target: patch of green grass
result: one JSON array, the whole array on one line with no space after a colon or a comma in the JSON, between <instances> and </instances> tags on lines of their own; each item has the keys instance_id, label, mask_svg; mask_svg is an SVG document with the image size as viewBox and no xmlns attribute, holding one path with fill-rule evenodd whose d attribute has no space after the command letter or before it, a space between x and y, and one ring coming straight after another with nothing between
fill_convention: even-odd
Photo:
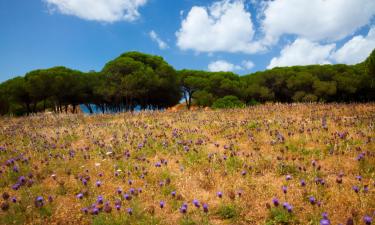
<instances>
[{"instance_id":1,"label":"patch of green grass","mask_svg":"<svg viewBox=\"0 0 375 225\"><path fill-rule=\"evenodd\" d=\"M52 216L52 210L51 206L47 205L45 206L44 206L39 209L39 213L42 218L47 218Z\"/></svg>"},{"instance_id":2,"label":"patch of green grass","mask_svg":"<svg viewBox=\"0 0 375 225\"><path fill-rule=\"evenodd\" d=\"M258 127L258 123L255 121L251 121L253 122L249 122L247 125L247 128L253 130L251 129L256 129Z\"/></svg>"},{"instance_id":3,"label":"patch of green grass","mask_svg":"<svg viewBox=\"0 0 375 225\"><path fill-rule=\"evenodd\" d=\"M224 204L220 206L217 211L217 215L221 217L219 218L226 219L230 219L235 220L240 214L240 210L236 205L232 204Z\"/></svg>"},{"instance_id":4,"label":"patch of green grass","mask_svg":"<svg viewBox=\"0 0 375 225\"><path fill-rule=\"evenodd\" d=\"M294 176L298 174L299 172L298 167L296 165L290 164L279 163L277 166L277 170L276 170L279 175L294 175Z\"/></svg>"},{"instance_id":5,"label":"patch of green grass","mask_svg":"<svg viewBox=\"0 0 375 225\"><path fill-rule=\"evenodd\" d=\"M238 157L234 156L232 157L228 157L228 158L225 162L225 167L227 171L228 172L232 173L237 171L241 169L243 166L243 160Z\"/></svg>"},{"instance_id":6,"label":"patch of green grass","mask_svg":"<svg viewBox=\"0 0 375 225\"><path fill-rule=\"evenodd\" d=\"M26 223L26 219L25 208L18 204L15 204L10 208L8 212L0 216L0 224L6 224L19 225L24 224Z\"/></svg>"},{"instance_id":7,"label":"patch of green grass","mask_svg":"<svg viewBox=\"0 0 375 225\"><path fill-rule=\"evenodd\" d=\"M192 219L189 215L186 215L182 217L180 221L180 225L197 225L198 223Z\"/></svg>"},{"instance_id":8,"label":"patch of green grass","mask_svg":"<svg viewBox=\"0 0 375 225\"><path fill-rule=\"evenodd\" d=\"M266 221L266 225L282 225L297 224L297 221L292 213L289 213L288 211L281 207L275 207L270 209L268 217Z\"/></svg>"},{"instance_id":9,"label":"patch of green grass","mask_svg":"<svg viewBox=\"0 0 375 225\"><path fill-rule=\"evenodd\" d=\"M366 158L359 161L358 166L360 173L363 176L369 178L373 177L375 173L375 160Z\"/></svg>"},{"instance_id":10,"label":"patch of green grass","mask_svg":"<svg viewBox=\"0 0 375 225\"><path fill-rule=\"evenodd\" d=\"M170 196L172 191L176 190L176 187L172 185L166 185L162 187L161 191L164 196Z\"/></svg>"},{"instance_id":11,"label":"patch of green grass","mask_svg":"<svg viewBox=\"0 0 375 225\"><path fill-rule=\"evenodd\" d=\"M201 151L196 152L192 150L189 151L189 152L184 155L183 161L183 165L186 167L194 167L198 165L203 165L201 164L205 163L207 156L203 153L205 152Z\"/></svg>"}]
</instances>

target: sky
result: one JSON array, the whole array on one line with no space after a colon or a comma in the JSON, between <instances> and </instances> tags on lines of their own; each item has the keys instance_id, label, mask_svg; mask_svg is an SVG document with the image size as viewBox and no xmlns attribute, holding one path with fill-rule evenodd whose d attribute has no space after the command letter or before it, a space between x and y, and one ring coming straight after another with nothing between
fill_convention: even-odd
<instances>
[{"instance_id":1,"label":"sky","mask_svg":"<svg viewBox=\"0 0 375 225\"><path fill-rule=\"evenodd\" d=\"M31 70L59 66L63 66L84 71L100 71L107 62L128 51L138 51L161 56L176 69L192 69L212 71L232 71L241 75L281 66L320 64L334 64L338 63L355 64L363 61L375 47L375 0L276 0L272 1L262 0L0 0L0 82L16 76L22 76Z\"/></svg>"}]
</instances>

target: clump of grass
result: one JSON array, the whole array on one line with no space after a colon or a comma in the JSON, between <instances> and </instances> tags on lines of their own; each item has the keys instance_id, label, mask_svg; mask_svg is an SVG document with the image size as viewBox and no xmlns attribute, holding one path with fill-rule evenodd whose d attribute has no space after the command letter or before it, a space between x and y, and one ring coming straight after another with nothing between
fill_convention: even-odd
<instances>
[{"instance_id":1,"label":"clump of grass","mask_svg":"<svg viewBox=\"0 0 375 225\"><path fill-rule=\"evenodd\" d=\"M186 215L182 217L180 221L180 225L197 225L200 223L198 223L191 217L192 216Z\"/></svg>"},{"instance_id":2,"label":"clump of grass","mask_svg":"<svg viewBox=\"0 0 375 225\"><path fill-rule=\"evenodd\" d=\"M197 152L189 150L191 151L187 152L183 159L183 165L186 167L193 167L199 166L205 163L206 161L207 156L201 151L197 151Z\"/></svg>"},{"instance_id":3,"label":"clump of grass","mask_svg":"<svg viewBox=\"0 0 375 225\"><path fill-rule=\"evenodd\" d=\"M293 164L283 163L279 163L277 166L277 170L276 170L279 175L294 175L294 176L298 174L299 172L298 168L297 166Z\"/></svg>"},{"instance_id":4,"label":"clump of grass","mask_svg":"<svg viewBox=\"0 0 375 225\"><path fill-rule=\"evenodd\" d=\"M219 207L217 211L217 215L221 218L224 219L228 219L235 220L239 217L240 213L240 211L239 207L234 204L223 204L220 206Z\"/></svg>"},{"instance_id":5,"label":"clump of grass","mask_svg":"<svg viewBox=\"0 0 375 225\"><path fill-rule=\"evenodd\" d=\"M266 221L266 225L285 225L298 224L298 222L292 213L289 213L288 211L281 207L274 207L269 210L269 214L267 219Z\"/></svg>"},{"instance_id":6,"label":"clump of grass","mask_svg":"<svg viewBox=\"0 0 375 225\"><path fill-rule=\"evenodd\" d=\"M230 157L229 156L225 163L225 167L227 172L232 173L239 171L243 166L243 160L238 157L234 156Z\"/></svg>"}]
</instances>

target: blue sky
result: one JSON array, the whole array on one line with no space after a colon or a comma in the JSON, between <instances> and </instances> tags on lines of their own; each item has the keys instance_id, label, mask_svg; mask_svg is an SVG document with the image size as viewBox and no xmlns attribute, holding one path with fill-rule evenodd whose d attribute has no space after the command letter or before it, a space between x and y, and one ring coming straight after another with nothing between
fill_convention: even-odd
<instances>
[{"instance_id":1,"label":"blue sky","mask_svg":"<svg viewBox=\"0 0 375 225\"><path fill-rule=\"evenodd\" d=\"M374 26L375 0L286 0L266 1L244 0L59 0L0 0L0 81L24 74L32 69L47 68L60 65L84 71L101 70L105 63L124 52L133 50L162 56L177 69L185 68L216 71L225 70L233 71L239 74L246 74L279 66L336 63L354 64L362 61L375 47L375 30Z\"/></svg>"}]
</instances>

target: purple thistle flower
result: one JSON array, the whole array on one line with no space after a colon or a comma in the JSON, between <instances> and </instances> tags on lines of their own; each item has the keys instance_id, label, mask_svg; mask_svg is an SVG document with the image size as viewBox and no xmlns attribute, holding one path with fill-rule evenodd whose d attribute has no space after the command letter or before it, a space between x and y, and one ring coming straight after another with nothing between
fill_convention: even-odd
<instances>
[{"instance_id":1,"label":"purple thistle flower","mask_svg":"<svg viewBox=\"0 0 375 225\"><path fill-rule=\"evenodd\" d=\"M17 202L17 198L16 197L12 197L12 199L11 199L13 203L16 203Z\"/></svg>"},{"instance_id":2,"label":"purple thistle flower","mask_svg":"<svg viewBox=\"0 0 375 225\"><path fill-rule=\"evenodd\" d=\"M26 178L24 176L20 176L18 179L18 183L22 185L26 183Z\"/></svg>"},{"instance_id":3,"label":"purple thistle flower","mask_svg":"<svg viewBox=\"0 0 375 225\"><path fill-rule=\"evenodd\" d=\"M306 182L302 179L300 182L301 186L304 187L306 186Z\"/></svg>"},{"instance_id":4,"label":"purple thistle flower","mask_svg":"<svg viewBox=\"0 0 375 225\"><path fill-rule=\"evenodd\" d=\"M309 201L313 206L316 202L316 199L312 196L310 198L309 196Z\"/></svg>"},{"instance_id":5,"label":"purple thistle flower","mask_svg":"<svg viewBox=\"0 0 375 225\"><path fill-rule=\"evenodd\" d=\"M362 176L358 175L357 177L356 175L356 179L359 181L363 180L362 179Z\"/></svg>"},{"instance_id":6,"label":"purple thistle flower","mask_svg":"<svg viewBox=\"0 0 375 225\"><path fill-rule=\"evenodd\" d=\"M180 209L180 212L184 214L187 212L187 204L185 203L183 203Z\"/></svg>"},{"instance_id":7,"label":"purple thistle flower","mask_svg":"<svg viewBox=\"0 0 375 225\"><path fill-rule=\"evenodd\" d=\"M361 161L364 157L365 156L364 153L360 153L357 157L356 159L357 161Z\"/></svg>"},{"instance_id":8,"label":"purple thistle flower","mask_svg":"<svg viewBox=\"0 0 375 225\"><path fill-rule=\"evenodd\" d=\"M198 209L200 206L199 201L195 199L194 198L193 203Z\"/></svg>"},{"instance_id":9,"label":"purple thistle flower","mask_svg":"<svg viewBox=\"0 0 375 225\"><path fill-rule=\"evenodd\" d=\"M13 171L17 173L19 172L19 168L15 165L13 168Z\"/></svg>"},{"instance_id":10,"label":"purple thistle flower","mask_svg":"<svg viewBox=\"0 0 375 225\"><path fill-rule=\"evenodd\" d=\"M217 192L217 196L220 198L222 198L222 194L223 196L222 192Z\"/></svg>"},{"instance_id":11,"label":"purple thistle flower","mask_svg":"<svg viewBox=\"0 0 375 225\"><path fill-rule=\"evenodd\" d=\"M328 219L321 219L320 221L320 225L330 225L330 220Z\"/></svg>"},{"instance_id":12,"label":"purple thistle flower","mask_svg":"<svg viewBox=\"0 0 375 225\"><path fill-rule=\"evenodd\" d=\"M122 188L118 187L120 188L117 188L117 193L120 194L122 193Z\"/></svg>"},{"instance_id":13,"label":"purple thistle flower","mask_svg":"<svg viewBox=\"0 0 375 225\"><path fill-rule=\"evenodd\" d=\"M287 181L292 179L292 176L290 175L286 175L286 179Z\"/></svg>"},{"instance_id":14,"label":"purple thistle flower","mask_svg":"<svg viewBox=\"0 0 375 225\"><path fill-rule=\"evenodd\" d=\"M98 204L103 204L104 200L102 196L100 196L102 195L98 196L97 201Z\"/></svg>"},{"instance_id":15,"label":"purple thistle flower","mask_svg":"<svg viewBox=\"0 0 375 225\"><path fill-rule=\"evenodd\" d=\"M175 197L176 195L176 191L172 191L171 193L172 197Z\"/></svg>"},{"instance_id":16,"label":"purple thistle flower","mask_svg":"<svg viewBox=\"0 0 375 225\"><path fill-rule=\"evenodd\" d=\"M358 193L359 191L359 187L357 186L353 186L352 188L354 192Z\"/></svg>"},{"instance_id":17,"label":"purple thistle flower","mask_svg":"<svg viewBox=\"0 0 375 225\"><path fill-rule=\"evenodd\" d=\"M98 215L99 213L99 209L95 207L93 208L92 209L91 214L94 215Z\"/></svg>"},{"instance_id":18,"label":"purple thistle flower","mask_svg":"<svg viewBox=\"0 0 375 225\"><path fill-rule=\"evenodd\" d=\"M279 206L279 200L277 198L273 198L273 201L272 199L274 206L278 207L276 206Z\"/></svg>"},{"instance_id":19,"label":"purple thistle flower","mask_svg":"<svg viewBox=\"0 0 375 225\"><path fill-rule=\"evenodd\" d=\"M83 212L86 214L88 214L88 210L89 212L88 208L83 208L82 211Z\"/></svg>"},{"instance_id":20,"label":"purple thistle flower","mask_svg":"<svg viewBox=\"0 0 375 225\"><path fill-rule=\"evenodd\" d=\"M42 207L44 204L44 200L42 196L38 196L35 200L35 206L38 207Z\"/></svg>"},{"instance_id":21,"label":"purple thistle flower","mask_svg":"<svg viewBox=\"0 0 375 225\"><path fill-rule=\"evenodd\" d=\"M205 202L203 205L203 211L206 213L208 213L208 206Z\"/></svg>"},{"instance_id":22,"label":"purple thistle flower","mask_svg":"<svg viewBox=\"0 0 375 225\"><path fill-rule=\"evenodd\" d=\"M242 176L245 176L247 173L244 169L241 173Z\"/></svg>"},{"instance_id":23,"label":"purple thistle flower","mask_svg":"<svg viewBox=\"0 0 375 225\"><path fill-rule=\"evenodd\" d=\"M366 215L366 217L365 215L363 219L365 224L367 225L371 225L372 221L372 218L370 216Z\"/></svg>"},{"instance_id":24,"label":"purple thistle flower","mask_svg":"<svg viewBox=\"0 0 375 225\"><path fill-rule=\"evenodd\" d=\"M17 184L12 185L12 189L14 190L18 190L20 188L20 184L19 183L15 183Z\"/></svg>"},{"instance_id":25,"label":"purple thistle flower","mask_svg":"<svg viewBox=\"0 0 375 225\"><path fill-rule=\"evenodd\" d=\"M164 201L160 201L159 206L161 207L159 208L164 208L165 204L165 202Z\"/></svg>"},{"instance_id":26,"label":"purple thistle flower","mask_svg":"<svg viewBox=\"0 0 375 225\"><path fill-rule=\"evenodd\" d=\"M289 203L285 202L283 204L283 208L284 208L290 213L291 213L293 208Z\"/></svg>"},{"instance_id":27,"label":"purple thistle flower","mask_svg":"<svg viewBox=\"0 0 375 225\"><path fill-rule=\"evenodd\" d=\"M287 192L287 186L282 186L282 190L285 195Z\"/></svg>"},{"instance_id":28,"label":"purple thistle flower","mask_svg":"<svg viewBox=\"0 0 375 225\"><path fill-rule=\"evenodd\" d=\"M132 216L133 212L132 208L128 208L127 211L130 216L131 214Z\"/></svg>"},{"instance_id":29,"label":"purple thistle flower","mask_svg":"<svg viewBox=\"0 0 375 225\"><path fill-rule=\"evenodd\" d=\"M129 201L130 200L133 198L128 194L126 194L128 193L124 194L124 198Z\"/></svg>"},{"instance_id":30,"label":"purple thistle flower","mask_svg":"<svg viewBox=\"0 0 375 225\"><path fill-rule=\"evenodd\" d=\"M97 187L100 187L102 183L101 181L97 181L96 184Z\"/></svg>"},{"instance_id":31,"label":"purple thistle flower","mask_svg":"<svg viewBox=\"0 0 375 225\"><path fill-rule=\"evenodd\" d=\"M369 190L368 185L364 185L363 191L364 193L368 193Z\"/></svg>"},{"instance_id":32,"label":"purple thistle flower","mask_svg":"<svg viewBox=\"0 0 375 225\"><path fill-rule=\"evenodd\" d=\"M78 195L76 196L78 199L82 199L83 198L83 194L82 193L78 193L80 194L76 194Z\"/></svg>"}]
</instances>

